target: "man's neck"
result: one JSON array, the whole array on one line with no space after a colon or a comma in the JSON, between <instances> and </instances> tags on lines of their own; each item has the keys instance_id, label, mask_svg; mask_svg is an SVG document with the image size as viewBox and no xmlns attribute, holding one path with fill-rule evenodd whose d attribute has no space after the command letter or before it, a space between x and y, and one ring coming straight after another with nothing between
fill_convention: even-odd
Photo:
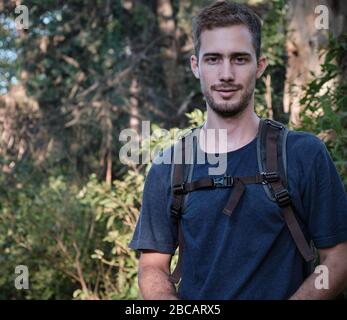
<instances>
[{"instance_id":1,"label":"man's neck","mask_svg":"<svg viewBox=\"0 0 347 320\"><path fill-rule=\"evenodd\" d=\"M208 106L207 107L207 120L204 126L205 138L208 129L216 129L215 139L202 139L200 146L204 150L209 153L234 151L248 144L256 137L258 130L260 120L254 111L254 107L250 105L245 109L243 113L231 118L224 118L219 115ZM226 139L222 139L223 135L218 134L218 129L226 129Z\"/></svg>"}]
</instances>

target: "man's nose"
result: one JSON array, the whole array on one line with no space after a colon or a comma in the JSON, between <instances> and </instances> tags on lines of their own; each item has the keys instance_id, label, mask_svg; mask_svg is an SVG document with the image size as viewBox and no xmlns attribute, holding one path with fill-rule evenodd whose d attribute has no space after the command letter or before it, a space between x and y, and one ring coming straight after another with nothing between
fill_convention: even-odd
<instances>
[{"instance_id":1,"label":"man's nose","mask_svg":"<svg viewBox=\"0 0 347 320\"><path fill-rule=\"evenodd\" d=\"M234 79L234 69L230 61L224 61L220 68L219 73L219 80L222 81L233 81Z\"/></svg>"}]
</instances>

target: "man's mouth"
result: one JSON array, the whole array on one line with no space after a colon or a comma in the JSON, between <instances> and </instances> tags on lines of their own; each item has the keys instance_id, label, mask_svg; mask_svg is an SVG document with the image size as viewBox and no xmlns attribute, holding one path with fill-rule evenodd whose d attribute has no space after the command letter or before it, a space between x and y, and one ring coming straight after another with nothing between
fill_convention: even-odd
<instances>
[{"instance_id":1,"label":"man's mouth","mask_svg":"<svg viewBox=\"0 0 347 320\"><path fill-rule=\"evenodd\" d=\"M219 89L215 91L222 92L233 92L238 90L240 89Z\"/></svg>"},{"instance_id":2,"label":"man's mouth","mask_svg":"<svg viewBox=\"0 0 347 320\"><path fill-rule=\"evenodd\" d=\"M239 87L231 87L229 88L215 88L214 90L218 92L222 98L227 99L231 98L235 93L237 91L241 88Z\"/></svg>"},{"instance_id":3,"label":"man's mouth","mask_svg":"<svg viewBox=\"0 0 347 320\"><path fill-rule=\"evenodd\" d=\"M210 88L216 91L228 92L231 91L236 91L242 88L242 86L240 85L224 86L222 86L214 85Z\"/></svg>"}]
</instances>

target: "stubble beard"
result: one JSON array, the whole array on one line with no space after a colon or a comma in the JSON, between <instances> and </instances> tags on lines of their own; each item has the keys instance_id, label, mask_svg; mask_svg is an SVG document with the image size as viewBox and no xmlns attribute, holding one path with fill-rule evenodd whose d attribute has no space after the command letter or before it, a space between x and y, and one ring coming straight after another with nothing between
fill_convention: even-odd
<instances>
[{"instance_id":1,"label":"stubble beard","mask_svg":"<svg viewBox=\"0 0 347 320\"><path fill-rule=\"evenodd\" d=\"M241 94L239 101L232 103L233 102L217 103L211 94L212 88L211 91L206 90L203 94L209 107L216 113L220 116L224 118L232 118L237 116L243 113L243 112L248 106L253 94L255 86L255 81L247 86L246 90Z\"/></svg>"}]
</instances>

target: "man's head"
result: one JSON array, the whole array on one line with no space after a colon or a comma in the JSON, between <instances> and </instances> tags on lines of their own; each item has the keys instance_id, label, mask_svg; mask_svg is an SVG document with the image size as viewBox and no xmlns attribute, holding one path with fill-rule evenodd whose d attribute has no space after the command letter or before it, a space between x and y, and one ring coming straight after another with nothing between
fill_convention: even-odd
<instances>
[{"instance_id":1,"label":"man's head","mask_svg":"<svg viewBox=\"0 0 347 320\"><path fill-rule=\"evenodd\" d=\"M224 117L232 117L239 114L252 104L256 79L260 77L265 69L266 65L265 59L260 56L261 38L261 23L259 17L250 9L243 5L224 1L218 1L202 9L193 22L193 37L196 54L191 57L191 65L193 73L200 81L202 91L208 104L215 112Z\"/></svg>"}]
</instances>

